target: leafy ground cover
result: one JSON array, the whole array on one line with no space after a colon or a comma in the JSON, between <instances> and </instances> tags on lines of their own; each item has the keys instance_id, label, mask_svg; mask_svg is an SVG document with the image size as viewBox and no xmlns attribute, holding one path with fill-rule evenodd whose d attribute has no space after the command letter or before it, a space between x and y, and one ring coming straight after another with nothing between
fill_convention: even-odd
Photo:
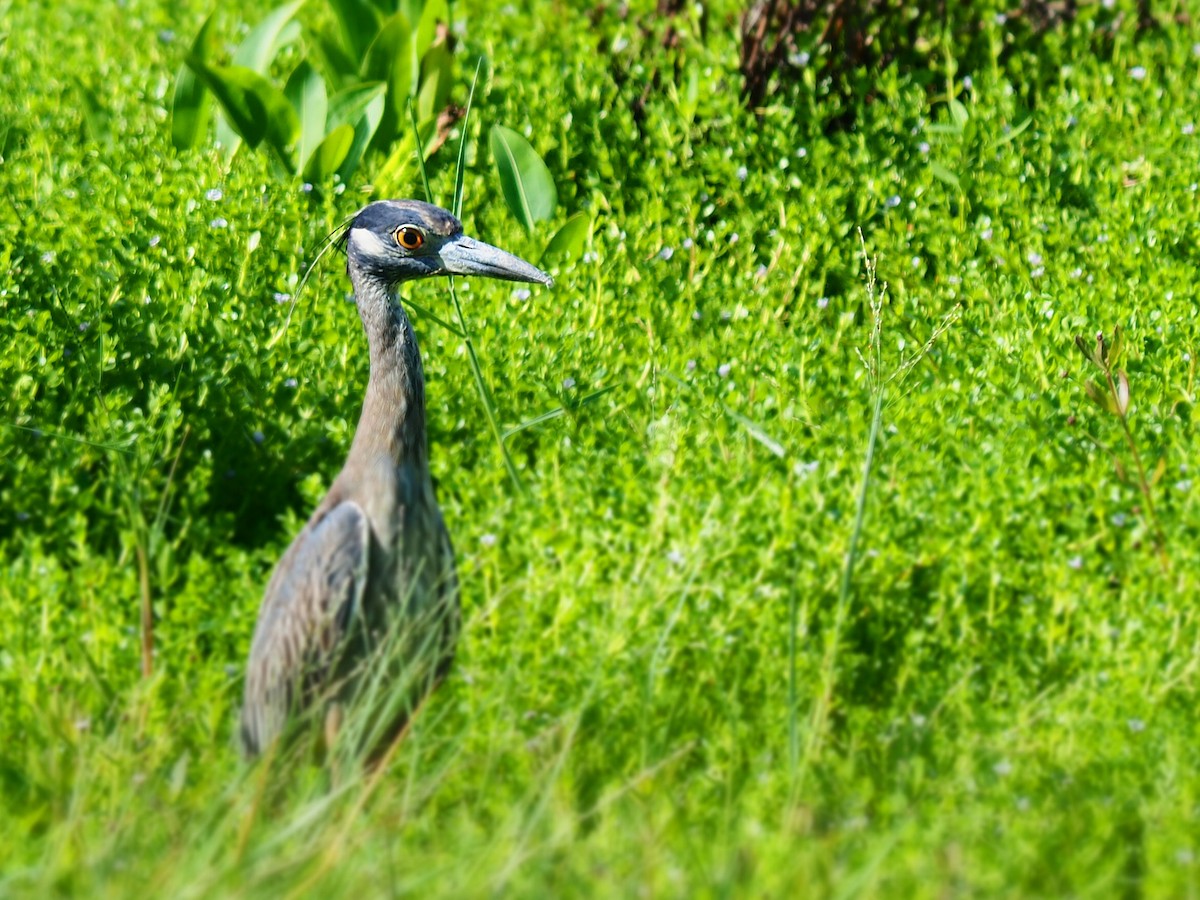
<instances>
[{"instance_id":1,"label":"leafy ground cover","mask_svg":"<svg viewBox=\"0 0 1200 900\"><path fill-rule=\"evenodd\" d=\"M419 313L438 492L458 548L467 624L458 664L384 772L336 779L316 765L246 767L231 742L242 664L268 569L336 471L352 434L367 370L365 346L337 258L321 263L292 311L299 279L325 234L370 196L370 162L339 192L277 181L266 157L172 150L168 117L173 78L207 7L140 0L114 3L15 4L0 23L0 311L0 547L0 893L35 896L160 891L169 896L534 895L1195 895L1200 805L1196 590L1200 569L1194 428L1200 32L1185 22L1139 32L1128 10L1097 5L1064 29L1036 38L992 10L968 45L936 40L922 67L891 66L838 94L799 70L752 112L738 101L736 8L678 20L679 46L666 48L648 10L540 5L503 16L469 5L459 73L485 53L492 67L476 97L464 212L471 232L532 259L571 213L593 216L587 252L546 292L475 282L459 290L525 492L516 491L483 418L462 340ZM506 212L481 136L496 121L526 133L557 179L558 219L529 235ZM1089 399L1086 383L1105 379L1075 344L1122 329L1130 427L1154 506L1151 516L1119 418ZM454 173L453 140L429 164L434 193L448 205ZM142 597L153 605L154 671L140 672ZM423 309L447 319L445 287L429 282L408 292ZM887 289L869 293L858 229ZM881 423L864 483L873 410Z\"/></svg>"}]
</instances>

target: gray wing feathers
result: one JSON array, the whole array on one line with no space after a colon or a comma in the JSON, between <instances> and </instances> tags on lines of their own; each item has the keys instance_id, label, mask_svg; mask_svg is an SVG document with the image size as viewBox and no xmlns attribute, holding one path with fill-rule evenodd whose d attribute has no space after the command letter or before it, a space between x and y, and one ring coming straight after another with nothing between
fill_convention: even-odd
<instances>
[{"instance_id":1,"label":"gray wing feathers","mask_svg":"<svg viewBox=\"0 0 1200 900\"><path fill-rule=\"evenodd\" d=\"M243 746L249 754L260 752L279 734L299 693L318 684L335 660L341 640L359 611L367 577L369 524L359 504L347 501L335 505L324 517L309 524L293 542L275 570L264 597L247 666L241 728Z\"/></svg>"}]
</instances>

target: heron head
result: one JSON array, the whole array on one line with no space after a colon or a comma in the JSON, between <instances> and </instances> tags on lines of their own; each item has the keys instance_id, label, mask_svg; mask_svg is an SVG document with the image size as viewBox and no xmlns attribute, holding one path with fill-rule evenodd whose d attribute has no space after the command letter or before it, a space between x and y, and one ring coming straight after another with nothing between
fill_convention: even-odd
<instances>
[{"instance_id":1,"label":"heron head","mask_svg":"<svg viewBox=\"0 0 1200 900\"><path fill-rule=\"evenodd\" d=\"M410 280L442 275L481 276L506 280L552 285L552 279L538 268L503 250L464 235L460 221L447 211L431 204L413 200L385 200L370 203L356 214L346 233L347 266L390 285Z\"/></svg>"}]
</instances>

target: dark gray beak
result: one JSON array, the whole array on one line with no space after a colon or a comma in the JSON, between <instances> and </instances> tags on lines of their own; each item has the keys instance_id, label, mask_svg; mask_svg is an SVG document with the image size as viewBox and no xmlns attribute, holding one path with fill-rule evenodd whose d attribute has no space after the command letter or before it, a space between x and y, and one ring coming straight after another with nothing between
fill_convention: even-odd
<instances>
[{"instance_id":1,"label":"dark gray beak","mask_svg":"<svg viewBox=\"0 0 1200 900\"><path fill-rule=\"evenodd\" d=\"M451 274L468 276L472 275L519 282L537 283L549 286L553 286L553 279L541 270L516 256L493 246L463 235L458 235L442 245L438 254L445 272Z\"/></svg>"}]
</instances>

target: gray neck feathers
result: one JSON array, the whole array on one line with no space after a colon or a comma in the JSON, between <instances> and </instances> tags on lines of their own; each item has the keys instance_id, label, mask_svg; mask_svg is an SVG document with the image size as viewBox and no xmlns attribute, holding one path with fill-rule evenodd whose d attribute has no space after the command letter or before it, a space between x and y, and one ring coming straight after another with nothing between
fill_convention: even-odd
<instances>
[{"instance_id":1,"label":"gray neck feathers","mask_svg":"<svg viewBox=\"0 0 1200 900\"><path fill-rule=\"evenodd\" d=\"M350 275L355 291L357 307L368 339L370 359L370 375L361 415L351 451L351 457L359 457L365 463L385 453L396 462L414 463L423 468L427 465L424 380L420 355L412 325L399 302L394 289L351 265Z\"/></svg>"}]
</instances>

